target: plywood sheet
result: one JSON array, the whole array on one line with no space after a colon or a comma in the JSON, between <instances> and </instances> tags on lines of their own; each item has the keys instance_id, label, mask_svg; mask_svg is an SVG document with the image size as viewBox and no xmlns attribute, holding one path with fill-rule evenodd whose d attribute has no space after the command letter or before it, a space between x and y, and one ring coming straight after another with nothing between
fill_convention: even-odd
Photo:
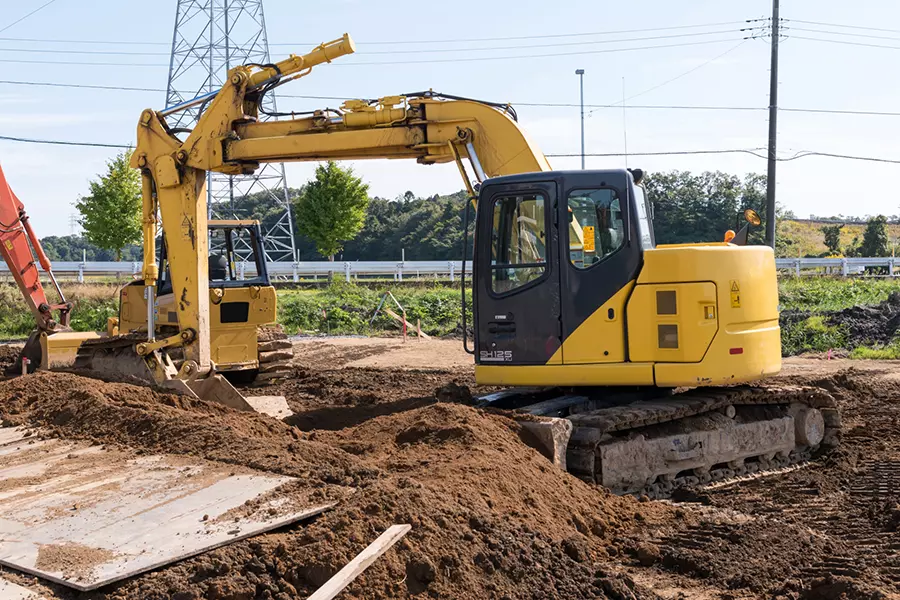
<instances>
[{"instance_id":1,"label":"plywood sheet","mask_svg":"<svg viewBox=\"0 0 900 600\"><path fill-rule=\"evenodd\" d=\"M4 600L45 600L45 597L4 579L0 577L0 597Z\"/></svg>"},{"instance_id":2,"label":"plywood sheet","mask_svg":"<svg viewBox=\"0 0 900 600\"><path fill-rule=\"evenodd\" d=\"M280 488L294 479L184 456L145 455L30 435L22 430L0 430L0 563L84 591L93 589L159 566L318 514L331 505L313 505L296 492L286 493Z\"/></svg>"}]
</instances>

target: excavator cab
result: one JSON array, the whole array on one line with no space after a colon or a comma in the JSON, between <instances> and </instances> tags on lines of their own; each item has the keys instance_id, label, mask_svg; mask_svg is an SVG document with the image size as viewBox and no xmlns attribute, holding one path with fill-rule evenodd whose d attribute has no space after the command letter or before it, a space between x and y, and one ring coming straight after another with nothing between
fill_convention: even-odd
<instances>
[{"instance_id":1,"label":"excavator cab","mask_svg":"<svg viewBox=\"0 0 900 600\"><path fill-rule=\"evenodd\" d=\"M476 382L487 385L558 386L648 386L665 387L711 385L754 380L780 370L780 338L773 252L768 247L734 245L724 242L656 246L650 207L640 183L641 171L618 170L527 173L486 179L478 196L474 270Z\"/></svg>"},{"instance_id":2,"label":"excavator cab","mask_svg":"<svg viewBox=\"0 0 900 600\"><path fill-rule=\"evenodd\" d=\"M263 237L259 222L254 220L213 220L208 222L210 249L208 260L209 272L211 356L217 371L236 383L249 383L257 378L261 370L267 372L287 364L274 365L272 358L283 359L289 343L282 342L274 355L265 345L272 345L272 336L278 333L268 329L275 323L276 307L276 294L268 275L263 247ZM178 333L176 301L170 270L167 245L161 243L159 260L161 276L157 281L156 337L164 337ZM122 289L118 333L147 329L143 281L136 281Z\"/></svg>"},{"instance_id":3,"label":"excavator cab","mask_svg":"<svg viewBox=\"0 0 900 600\"><path fill-rule=\"evenodd\" d=\"M477 212L479 216L475 257L476 362L480 365L563 365L562 342L597 311L599 306L614 302L600 319L595 346L578 350L578 362L624 362L625 315L621 292L638 276L644 250L653 247L653 233L643 192L627 170L610 171L567 171L524 174L490 179L482 186Z\"/></svg>"}]
</instances>

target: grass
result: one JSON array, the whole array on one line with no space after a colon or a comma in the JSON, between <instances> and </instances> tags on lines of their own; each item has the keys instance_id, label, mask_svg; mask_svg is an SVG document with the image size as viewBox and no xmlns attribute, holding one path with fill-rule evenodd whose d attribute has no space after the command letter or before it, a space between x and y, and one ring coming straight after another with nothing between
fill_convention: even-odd
<instances>
[{"instance_id":1,"label":"grass","mask_svg":"<svg viewBox=\"0 0 900 600\"><path fill-rule=\"evenodd\" d=\"M850 354L850 358L854 359L873 360L895 360L900 359L900 344L894 342L886 346L878 347L858 347L853 349Z\"/></svg>"},{"instance_id":2,"label":"grass","mask_svg":"<svg viewBox=\"0 0 900 600\"><path fill-rule=\"evenodd\" d=\"M852 306L877 304L885 300L891 292L900 291L900 281L889 279L853 278L844 279L827 277L805 278L790 277L779 279L779 299L782 310L793 310L815 312L843 310Z\"/></svg>"},{"instance_id":3,"label":"grass","mask_svg":"<svg viewBox=\"0 0 900 600\"><path fill-rule=\"evenodd\" d=\"M783 322L781 331L782 343L782 354L788 356L810 352L823 352L836 348L846 348L848 341L848 332L842 327L826 323L824 316L814 315L795 323Z\"/></svg>"},{"instance_id":4,"label":"grass","mask_svg":"<svg viewBox=\"0 0 900 600\"><path fill-rule=\"evenodd\" d=\"M386 331L397 330L399 324L382 309L372 322L375 311L388 288L374 289L341 282L337 282L326 288L315 290L284 290L279 292L279 320L289 333L371 334ZM442 285L419 288L399 288L392 290L393 295L406 311L407 320L414 324L417 320L421 321L423 331L432 335L445 335L456 330L460 319L460 290ZM384 306L399 314L400 310L389 297Z\"/></svg>"}]
</instances>

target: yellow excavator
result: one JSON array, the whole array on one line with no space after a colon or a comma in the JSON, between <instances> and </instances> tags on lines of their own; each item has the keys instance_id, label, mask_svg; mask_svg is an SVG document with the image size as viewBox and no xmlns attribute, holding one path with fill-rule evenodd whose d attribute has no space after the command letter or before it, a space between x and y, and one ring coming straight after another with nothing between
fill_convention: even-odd
<instances>
[{"instance_id":1,"label":"yellow excavator","mask_svg":"<svg viewBox=\"0 0 900 600\"><path fill-rule=\"evenodd\" d=\"M80 353L90 362L118 345L117 359L129 352L153 381L189 394L251 409L221 373L211 336L212 324L221 324L232 291L211 280L205 185L209 171L235 175L252 173L263 163L377 158L416 159L420 164L455 163L476 205L473 266L475 373L477 383L510 388L483 398L484 403L552 418L556 458L574 474L621 492L663 495L681 486L788 464L837 443L840 420L833 399L820 391L787 387L776 390L734 385L763 379L780 371L781 355L774 256L770 248L723 242L671 245L655 244L651 206L643 192L640 170L552 171L547 160L521 129L512 106L425 92L343 102L342 108L272 115L279 118L262 122L264 95L355 49L350 36L346 36L275 64L235 67L220 90L163 111L146 110L141 114L132 165L142 173L144 216L143 293L136 287L123 295L118 335L83 343ZM167 332L159 336L157 301L159 272L156 257L157 214L162 224L172 302L165 312ZM166 116L194 106L204 106L198 123L182 141L167 125ZM241 300L241 313L274 310L274 296L254 297L252 292ZM256 352L251 344L238 344L228 361L237 363Z\"/></svg>"}]
</instances>

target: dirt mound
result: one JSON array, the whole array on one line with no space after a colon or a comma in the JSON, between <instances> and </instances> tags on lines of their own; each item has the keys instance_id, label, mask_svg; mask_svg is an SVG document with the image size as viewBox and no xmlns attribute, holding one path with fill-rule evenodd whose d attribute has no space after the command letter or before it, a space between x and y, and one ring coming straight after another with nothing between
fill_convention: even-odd
<instances>
[{"instance_id":1,"label":"dirt mound","mask_svg":"<svg viewBox=\"0 0 900 600\"><path fill-rule=\"evenodd\" d=\"M783 311L780 318L784 328L798 324L815 315L821 315L829 325L841 327L847 334L847 343L850 348L867 345L884 345L889 343L895 338L900 327L900 292L892 292L888 299L876 305L865 305L855 306L838 311L827 311L815 313L804 311Z\"/></svg>"},{"instance_id":2,"label":"dirt mound","mask_svg":"<svg viewBox=\"0 0 900 600\"><path fill-rule=\"evenodd\" d=\"M147 387L118 383L107 383L72 374L39 372L35 374L0 382L0 413L3 425L26 425L45 426L54 436L91 441L97 444L118 444L145 451L190 455L292 476L301 476L323 482L353 485L366 476L347 454L319 443L301 439L301 432L284 423L252 413L240 413L220 405L155 391Z\"/></svg>"},{"instance_id":3,"label":"dirt mound","mask_svg":"<svg viewBox=\"0 0 900 600\"><path fill-rule=\"evenodd\" d=\"M22 344L0 344L0 376L12 370L17 366L21 366L16 364L23 346Z\"/></svg>"},{"instance_id":4,"label":"dirt mound","mask_svg":"<svg viewBox=\"0 0 900 600\"><path fill-rule=\"evenodd\" d=\"M345 592L346 598L394 598L420 595L432 598L656 598L607 565L627 544L625 533L659 525L671 515L671 507L616 497L558 471L520 439L518 424L505 417L425 397L426 405L394 411L342 430L304 432L272 419L126 384L105 383L71 374L43 373L0 383L0 413L5 424L42 425L58 436L90 440L99 444L122 444L143 451L181 453L301 477L309 486L353 486L357 490L312 523L239 542L113 586L91 598L191 599L292 598L310 594L392 523L409 523L414 527L404 540L377 562ZM54 595L69 598L69 592L55 588Z\"/></svg>"}]
</instances>

